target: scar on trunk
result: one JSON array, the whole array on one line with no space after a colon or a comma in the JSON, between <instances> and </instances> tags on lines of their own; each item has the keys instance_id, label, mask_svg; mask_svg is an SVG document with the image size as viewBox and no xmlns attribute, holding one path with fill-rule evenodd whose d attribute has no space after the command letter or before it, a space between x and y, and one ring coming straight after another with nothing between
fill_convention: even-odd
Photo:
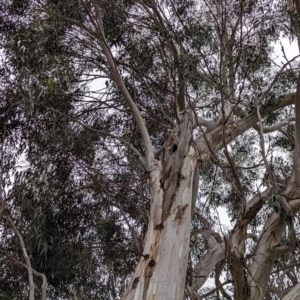
<instances>
[{"instance_id":1,"label":"scar on trunk","mask_svg":"<svg viewBox=\"0 0 300 300\"><path fill-rule=\"evenodd\" d=\"M136 277L133 282L132 285L132 289L135 289L137 286L139 281L139 277Z\"/></svg>"},{"instance_id":2,"label":"scar on trunk","mask_svg":"<svg viewBox=\"0 0 300 300\"><path fill-rule=\"evenodd\" d=\"M175 219L182 219L184 213L188 205L188 204L183 205L185 206L178 205L177 207L177 211Z\"/></svg>"},{"instance_id":3,"label":"scar on trunk","mask_svg":"<svg viewBox=\"0 0 300 300\"><path fill-rule=\"evenodd\" d=\"M162 230L164 227L163 223L159 223L161 224L156 225L154 229L157 230Z\"/></svg>"},{"instance_id":4,"label":"scar on trunk","mask_svg":"<svg viewBox=\"0 0 300 300\"><path fill-rule=\"evenodd\" d=\"M149 263L148 264L149 267L154 267L156 263L155 264L155 260L151 259Z\"/></svg>"}]
</instances>

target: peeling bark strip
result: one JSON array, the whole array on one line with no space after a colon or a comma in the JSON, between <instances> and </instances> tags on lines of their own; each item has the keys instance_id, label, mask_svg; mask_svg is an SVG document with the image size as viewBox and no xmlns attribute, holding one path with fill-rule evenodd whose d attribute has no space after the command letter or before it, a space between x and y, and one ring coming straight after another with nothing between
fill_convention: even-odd
<instances>
[{"instance_id":1,"label":"peeling bark strip","mask_svg":"<svg viewBox=\"0 0 300 300\"><path fill-rule=\"evenodd\" d=\"M184 118L183 122L186 126L180 125L178 126L180 133L176 144L178 147L175 152L182 152L180 155L181 163L176 165L173 161L177 171L175 171L171 163L166 165L170 167L169 172L163 172L162 168L161 161L157 161L154 169L150 174L150 191L152 200L149 221L149 226L145 236L144 255L149 254L148 260L140 259L134 273L133 279L129 287L122 300L176 300L183 299L184 288L189 254L191 215L191 208L194 173L196 168L198 154L193 145L189 145L187 141L191 141L192 136L190 128L191 124L188 118ZM171 201L166 218L162 225L162 209L164 206L165 192L162 185L162 174L168 174L172 177L172 172L177 172L181 175L175 185L169 185L170 196L172 195ZM173 148L171 144L167 144L165 151L166 152ZM172 163L173 156L170 153L169 159ZM133 281L139 277L139 281ZM186 145L182 142L185 141Z\"/></svg>"},{"instance_id":2,"label":"peeling bark strip","mask_svg":"<svg viewBox=\"0 0 300 300\"><path fill-rule=\"evenodd\" d=\"M164 222L170 213L170 209L174 200L175 195L178 189L180 180L183 179L180 171L182 167L183 160L187 153L189 148L190 143L192 139L192 123L190 114L186 113L182 121L178 126L176 126L171 135L164 148L162 156L162 160L163 172L161 183L164 193L164 200L163 207L162 222Z\"/></svg>"}]
</instances>

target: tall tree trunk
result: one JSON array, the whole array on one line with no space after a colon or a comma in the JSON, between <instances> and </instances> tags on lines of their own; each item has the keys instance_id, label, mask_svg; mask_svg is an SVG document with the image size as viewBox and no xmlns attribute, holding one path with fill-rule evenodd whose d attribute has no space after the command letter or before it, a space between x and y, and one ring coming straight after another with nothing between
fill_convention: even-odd
<instances>
[{"instance_id":1,"label":"tall tree trunk","mask_svg":"<svg viewBox=\"0 0 300 300\"><path fill-rule=\"evenodd\" d=\"M187 112L178 126L176 126L164 148L160 159L156 159L150 171L150 180L149 184L151 196L151 204L148 227L144 241L144 249L136 268L131 282L121 300L142 300L183 299L189 250L192 202L194 172L199 163L205 165L206 161L210 158L211 152L216 152L224 146L222 137L223 131L220 125L193 143L192 138L192 126L191 117ZM235 126L225 128L225 141L229 142L253 126L258 122L256 114L252 114L238 122ZM265 108L262 112L262 116L293 103L295 94L289 94L279 99L269 107ZM205 276L209 274L208 268L204 268ZM221 254L221 260L225 255Z\"/></svg>"},{"instance_id":2,"label":"tall tree trunk","mask_svg":"<svg viewBox=\"0 0 300 300\"><path fill-rule=\"evenodd\" d=\"M189 251L192 202L193 180L194 173L197 163L197 157L195 149L191 144L192 134L192 128L189 116L186 116L179 126L176 127L166 145L160 160L157 160L154 169L150 174L150 189L152 201L151 206L148 229L145 238L144 250L139 261L130 285L122 300L137 300L182 299L184 294L186 273Z\"/></svg>"}]
</instances>

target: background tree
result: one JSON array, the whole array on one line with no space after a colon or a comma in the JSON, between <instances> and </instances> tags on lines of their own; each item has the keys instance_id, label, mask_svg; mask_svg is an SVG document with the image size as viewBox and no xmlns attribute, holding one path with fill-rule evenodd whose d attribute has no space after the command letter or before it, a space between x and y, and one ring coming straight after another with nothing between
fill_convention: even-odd
<instances>
[{"instance_id":1,"label":"background tree","mask_svg":"<svg viewBox=\"0 0 300 300\"><path fill-rule=\"evenodd\" d=\"M2 217L1 261L4 271L0 289L2 299L28 299L28 280L17 232L22 236L33 269L48 278L48 299L77 299L201 299L280 299L297 284L299 259L298 238L299 183L300 178L299 149L300 142L298 69L297 56L289 61L282 46L282 62L275 59L274 46L284 36L295 40L299 33L298 1L293 4L269 1L180 1L108 0L56 1L7 1L0 7L2 60L1 71L1 206ZM226 208L233 228L222 227L217 210L219 206ZM42 277L34 277L36 298L41 295ZM210 275L214 277L214 287L202 287Z\"/></svg>"}]
</instances>

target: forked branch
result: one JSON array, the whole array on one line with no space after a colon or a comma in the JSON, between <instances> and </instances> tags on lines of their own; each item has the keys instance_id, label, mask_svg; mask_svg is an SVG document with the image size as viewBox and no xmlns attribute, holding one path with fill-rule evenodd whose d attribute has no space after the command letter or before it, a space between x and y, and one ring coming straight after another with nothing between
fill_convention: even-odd
<instances>
[{"instance_id":1,"label":"forked branch","mask_svg":"<svg viewBox=\"0 0 300 300\"><path fill-rule=\"evenodd\" d=\"M47 284L47 280L45 275L41 273L36 271L37 270L32 269L32 272L34 275L42 278L42 286L41 290L42 290L41 300L46 300L46 292ZM20 265L28 270L28 266L25 264L21 262L12 257L12 259L15 263Z\"/></svg>"},{"instance_id":2,"label":"forked branch","mask_svg":"<svg viewBox=\"0 0 300 300\"><path fill-rule=\"evenodd\" d=\"M10 217L8 216L7 215L7 220L14 232L18 238L21 246L24 258L26 262L26 267L28 272L29 288L30 293L29 300L35 300L34 291L33 270L31 266L31 263L27 253L24 241L21 234L20 233L17 229L14 223Z\"/></svg>"}]
</instances>

